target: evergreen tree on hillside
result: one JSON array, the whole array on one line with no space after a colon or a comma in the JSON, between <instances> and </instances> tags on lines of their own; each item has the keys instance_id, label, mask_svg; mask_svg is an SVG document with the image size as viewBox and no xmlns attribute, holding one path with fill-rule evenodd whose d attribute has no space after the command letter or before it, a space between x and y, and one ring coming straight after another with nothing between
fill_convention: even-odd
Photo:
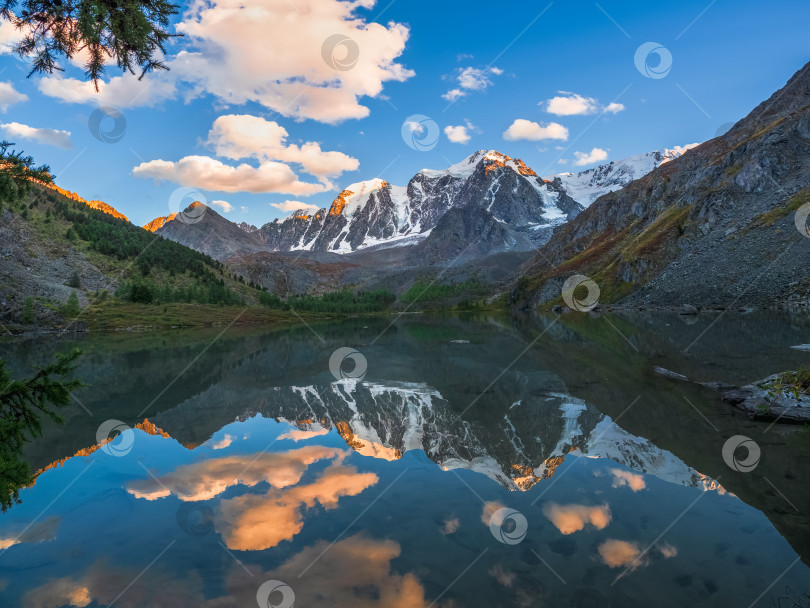
<instances>
[{"instance_id":1,"label":"evergreen tree on hillside","mask_svg":"<svg viewBox=\"0 0 810 608\"><path fill-rule=\"evenodd\" d=\"M28 194L32 184L32 179L51 184L52 178L47 165L35 166L33 158L11 149L14 143L6 141L0 141L0 209L4 203L16 204Z\"/></svg>"}]
</instances>

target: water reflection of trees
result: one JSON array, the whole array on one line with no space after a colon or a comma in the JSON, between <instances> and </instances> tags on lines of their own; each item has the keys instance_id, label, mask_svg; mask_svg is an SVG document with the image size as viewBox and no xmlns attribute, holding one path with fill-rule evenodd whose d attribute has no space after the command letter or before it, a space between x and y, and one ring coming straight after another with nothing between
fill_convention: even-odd
<instances>
[{"instance_id":1,"label":"water reflection of trees","mask_svg":"<svg viewBox=\"0 0 810 608\"><path fill-rule=\"evenodd\" d=\"M19 490L33 482L31 467L22 457L22 450L26 441L42 435L42 415L62 424L63 420L56 410L70 404L70 393L84 385L80 380L67 378L75 368L74 363L82 352L77 348L66 354L56 354L56 362L42 368L30 378L15 381L5 366L5 361L0 360L0 506L3 512L19 501Z\"/></svg>"}]
</instances>

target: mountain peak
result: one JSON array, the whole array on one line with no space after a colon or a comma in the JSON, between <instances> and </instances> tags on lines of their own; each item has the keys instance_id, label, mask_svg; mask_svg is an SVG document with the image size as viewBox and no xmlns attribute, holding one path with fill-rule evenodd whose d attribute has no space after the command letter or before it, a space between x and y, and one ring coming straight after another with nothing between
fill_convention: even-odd
<instances>
[{"instance_id":1,"label":"mountain peak","mask_svg":"<svg viewBox=\"0 0 810 608\"><path fill-rule=\"evenodd\" d=\"M341 192L332 203L329 212L330 215L339 215L345 211L346 216L351 215L365 203L372 192L382 189L388 186L387 182L379 178L358 182L350 185Z\"/></svg>"},{"instance_id":2,"label":"mountain peak","mask_svg":"<svg viewBox=\"0 0 810 608\"><path fill-rule=\"evenodd\" d=\"M498 168L509 167L520 175L528 177L537 177L536 173L521 160L513 158L496 150L479 150L461 161L443 170L424 169L419 172L429 178L435 178L447 175L457 178L465 179L472 175L480 164L484 164L487 173Z\"/></svg>"}]
</instances>

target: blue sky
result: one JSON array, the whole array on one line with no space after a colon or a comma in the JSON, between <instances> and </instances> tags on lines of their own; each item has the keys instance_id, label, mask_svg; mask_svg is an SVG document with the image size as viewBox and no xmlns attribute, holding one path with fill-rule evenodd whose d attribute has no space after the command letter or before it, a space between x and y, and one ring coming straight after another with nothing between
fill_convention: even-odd
<instances>
[{"instance_id":1,"label":"blue sky","mask_svg":"<svg viewBox=\"0 0 810 608\"><path fill-rule=\"evenodd\" d=\"M810 57L807 39L810 3L785 1L768 3L726 0L670 3L620 1L454 2L299 0L256 0L248 5L251 15L221 24L238 1L212 0L204 4L183 4L177 23L187 35L172 44L167 55L173 70L138 81L108 70L114 80L99 97L82 84L82 69L67 63L64 75L26 78L27 64L7 53L0 55L0 134L54 170L59 186L110 203L139 225L175 210L183 196L229 203L225 218L259 224L290 213L271 204L328 206L343 186L377 176L402 186L421 168L443 168L480 149L496 149L523 160L542 175L587 168L599 161L710 139L722 125L738 120L785 83ZM127 123L121 139L106 144L92 135L88 120L99 105L117 108ZM633 55L646 42L655 42L670 52L673 66L663 78L648 78L637 69ZM429 150L412 149L403 136L403 125L414 115L425 116L421 131L404 130ZM324 44L335 33L344 41L330 54ZM0 49L7 48L12 32L0 27ZM103 131L114 126L112 117L101 122ZM655 71L657 60L653 54L646 65Z\"/></svg>"}]
</instances>

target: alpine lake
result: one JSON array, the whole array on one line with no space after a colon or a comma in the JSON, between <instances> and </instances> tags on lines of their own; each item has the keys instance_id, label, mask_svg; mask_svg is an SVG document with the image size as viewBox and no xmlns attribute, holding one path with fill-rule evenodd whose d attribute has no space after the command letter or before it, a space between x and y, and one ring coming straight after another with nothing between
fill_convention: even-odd
<instances>
[{"instance_id":1,"label":"alpine lake","mask_svg":"<svg viewBox=\"0 0 810 608\"><path fill-rule=\"evenodd\" d=\"M34 484L20 490L20 502L0 515L0 606L31 608L115 606L119 608L464 607L810 606L810 431L800 426L756 421L721 400L720 392L699 382L741 385L810 364L810 353L792 347L810 342L810 316L784 313L730 311L687 316L657 312L512 316L503 314L371 316L282 329L242 327L21 338L0 342L0 355L17 378L77 345L84 351L75 373L86 385L62 412L66 424L44 423L43 436L27 444L24 456L37 474ZM652 372L653 365L686 375L689 383Z\"/></svg>"}]
</instances>

